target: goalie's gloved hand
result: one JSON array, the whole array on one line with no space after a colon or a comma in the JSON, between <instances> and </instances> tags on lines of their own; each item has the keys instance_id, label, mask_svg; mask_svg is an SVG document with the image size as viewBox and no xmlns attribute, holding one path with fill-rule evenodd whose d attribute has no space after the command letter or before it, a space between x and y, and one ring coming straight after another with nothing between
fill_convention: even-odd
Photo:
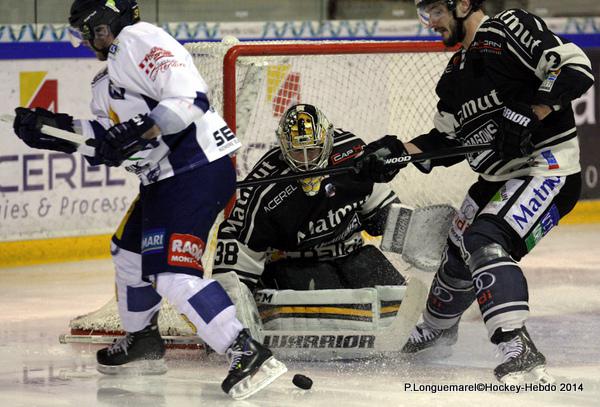
<instances>
[{"instance_id":1,"label":"goalie's gloved hand","mask_svg":"<svg viewBox=\"0 0 600 407\"><path fill-rule=\"evenodd\" d=\"M391 181L401 169L407 166L400 158L408 154L402 142L392 135L387 135L382 138L366 145L363 150L363 154L354 161L354 165L357 173L360 178L368 179L374 182L383 183Z\"/></svg>"},{"instance_id":2,"label":"goalie's gloved hand","mask_svg":"<svg viewBox=\"0 0 600 407\"><path fill-rule=\"evenodd\" d=\"M55 113L42 108L29 109L27 108L19 107L14 110L16 114L13 124L14 133L29 146L33 148L44 149L58 151L70 154L76 151L78 147L74 143L41 133L41 126L46 125L68 131L73 132L73 117L67 114Z\"/></svg>"},{"instance_id":3,"label":"goalie's gloved hand","mask_svg":"<svg viewBox=\"0 0 600 407\"><path fill-rule=\"evenodd\" d=\"M542 125L539 120L529 105L519 103L508 105L504 107L501 128L494 141L496 151L499 153L501 159L506 160L528 156L533 152L534 148L532 140L532 131Z\"/></svg>"},{"instance_id":4,"label":"goalie's gloved hand","mask_svg":"<svg viewBox=\"0 0 600 407\"><path fill-rule=\"evenodd\" d=\"M142 136L155 125L155 121L146 114L143 114L135 116L129 120L115 125L108 129L103 139L99 140L96 149L96 153L103 163L109 166L119 166L128 158L134 154L142 150L149 144L157 145L157 141L143 138Z\"/></svg>"}]
</instances>

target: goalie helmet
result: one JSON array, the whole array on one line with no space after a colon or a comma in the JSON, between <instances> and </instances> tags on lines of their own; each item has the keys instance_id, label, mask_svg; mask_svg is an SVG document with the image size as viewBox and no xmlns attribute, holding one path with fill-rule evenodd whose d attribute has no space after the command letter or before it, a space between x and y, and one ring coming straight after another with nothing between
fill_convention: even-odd
<instances>
[{"instance_id":1,"label":"goalie helmet","mask_svg":"<svg viewBox=\"0 0 600 407\"><path fill-rule=\"evenodd\" d=\"M280 121L277 131L277 135L283 158L293 171L298 172L326 167L333 145L333 126L322 112L313 105L299 104L291 107L285 112ZM320 188L320 184L323 177L314 177L300 180L304 192L310 195L316 195Z\"/></svg>"},{"instance_id":2,"label":"goalie helmet","mask_svg":"<svg viewBox=\"0 0 600 407\"><path fill-rule=\"evenodd\" d=\"M431 11L436 3L445 4L449 11L453 14L454 18L458 20L464 19L467 17L458 18L456 14L456 7L459 0L415 0L415 4L420 22L428 29L430 24L431 18ZM469 14L477 10L481 9L484 0L471 0L471 9Z\"/></svg>"},{"instance_id":3,"label":"goalie helmet","mask_svg":"<svg viewBox=\"0 0 600 407\"><path fill-rule=\"evenodd\" d=\"M139 9L136 0L75 0L72 4L70 11L69 22L71 28L69 31L73 45L77 46L81 41L86 40L93 46L93 41L96 34L95 29L100 26L105 25L109 27L112 34L116 37L125 26L132 25L140 20Z\"/></svg>"}]
</instances>

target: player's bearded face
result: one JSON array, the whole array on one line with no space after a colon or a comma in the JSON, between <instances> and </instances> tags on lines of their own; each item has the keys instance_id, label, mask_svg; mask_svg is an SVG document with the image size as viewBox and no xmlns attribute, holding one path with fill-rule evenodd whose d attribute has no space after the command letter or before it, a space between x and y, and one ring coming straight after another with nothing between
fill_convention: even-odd
<instances>
[{"instance_id":1,"label":"player's bearded face","mask_svg":"<svg viewBox=\"0 0 600 407\"><path fill-rule=\"evenodd\" d=\"M451 12L448 9L445 2L438 2L425 7L424 12L425 17L421 20L427 22L427 27L432 29L441 35L444 45L449 46L453 46L462 40L461 35L461 28Z\"/></svg>"}]
</instances>

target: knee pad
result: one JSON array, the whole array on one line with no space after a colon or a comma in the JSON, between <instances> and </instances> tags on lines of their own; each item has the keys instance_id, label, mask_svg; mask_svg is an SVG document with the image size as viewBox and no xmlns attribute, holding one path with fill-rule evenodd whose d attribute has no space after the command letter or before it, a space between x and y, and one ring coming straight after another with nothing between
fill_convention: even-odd
<instances>
[{"instance_id":1,"label":"knee pad","mask_svg":"<svg viewBox=\"0 0 600 407\"><path fill-rule=\"evenodd\" d=\"M484 246L480 247L470 254L468 261L469 269L473 275L477 270L484 266L500 262L508 262L516 264L510 257L507 251L498 243L491 243Z\"/></svg>"}]
</instances>

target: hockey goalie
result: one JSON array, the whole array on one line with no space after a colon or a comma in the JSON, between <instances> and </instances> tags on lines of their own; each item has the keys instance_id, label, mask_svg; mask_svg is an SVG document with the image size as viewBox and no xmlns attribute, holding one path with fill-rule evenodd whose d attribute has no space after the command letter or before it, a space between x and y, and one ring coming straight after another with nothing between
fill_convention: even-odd
<instances>
[{"instance_id":1,"label":"hockey goalie","mask_svg":"<svg viewBox=\"0 0 600 407\"><path fill-rule=\"evenodd\" d=\"M391 250L402 252L402 238L413 211L397 205L401 201L389 185L359 178L351 172L338 175L314 177L279 183L268 183L241 189L239 197L229 217L220 225L213 269L213 275L228 291L236 303L238 316L271 348L290 357L312 358L359 357L401 349L420 312L419 302L425 298L426 290L420 281L413 279L409 283L377 247L364 243L363 232L373 236L384 236L384 244ZM266 153L253 168L246 180L255 180L326 167L352 165L354 158L362 153L364 142L354 134L334 127L317 107L306 104L291 106L282 117L277 130L279 146ZM449 227L446 223L452 214L445 207L440 228ZM434 223L440 227L440 216L436 213Z\"/></svg>"}]
</instances>

